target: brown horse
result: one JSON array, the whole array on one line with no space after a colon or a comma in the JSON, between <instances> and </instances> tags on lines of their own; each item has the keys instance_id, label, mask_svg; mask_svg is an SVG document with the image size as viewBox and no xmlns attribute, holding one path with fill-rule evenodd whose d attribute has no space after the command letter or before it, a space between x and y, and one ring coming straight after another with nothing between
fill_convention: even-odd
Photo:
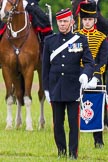
<instances>
[{"instance_id":1,"label":"brown horse","mask_svg":"<svg viewBox=\"0 0 108 162\"><path fill-rule=\"evenodd\" d=\"M0 60L2 68L2 72L5 83L6 89L6 93L7 113L7 117L6 121L7 121L6 129L11 129L12 127L12 104L14 103L13 92L14 92L16 98L17 108L15 123L17 129L18 128L20 127L22 123L21 112L21 106L25 104L26 110L26 130L31 131L33 130L32 124L31 111L31 90L33 81L34 71L36 69L38 73L39 83L39 90L38 94L40 102L41 108L40 123L40 127L43 127L45 122L44 117L43 110L44 98L45 100L43 89L42 91L41 70L40 48L40 42L39 44L38 36L35 34L30 22L29 19L28 13L24 10L23 5L23 1L21 0L3 0L2 3L0 16L1 14L1 21L6 20L7 24L7 28L1 40L0 45Z\"/></svg>"}]
</instances>

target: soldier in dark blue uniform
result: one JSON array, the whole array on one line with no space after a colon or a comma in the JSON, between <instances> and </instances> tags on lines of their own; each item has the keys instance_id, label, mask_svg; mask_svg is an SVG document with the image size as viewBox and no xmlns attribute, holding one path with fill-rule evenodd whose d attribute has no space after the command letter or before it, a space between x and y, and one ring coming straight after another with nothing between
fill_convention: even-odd
<instances>
[{"instance_id":1,"label":"soldier in dark blue uniform","mask_svg":"<svg viewBox=\"0 0 108 162\"><path fill-rule=\"evenodd\" d=\"M94 75L91 81L88 83L87 88L93 88L93 84L94 84L94 88L96 88L97 84L102 84L102 82L101 78L102 78L104 73L105 73L107 61L108 51L108 43L106 39L106 35L95 28L95 26L97 22L97 18L96 3L94 0L93 2L89 2L81 3L80 6L80 16L82 21L83 27L82 29L77 32L79 32L87 37L90 50L92 54L93 58L95 62L95 68ZM96 148L102 148L104 144L103 139L102 131L98 131L100 132L93 132L94 142Z\"/></svg>"},{"instance_id":2,"label":"soldier in dark blue uniform","mask_svg":"<svg viewBox=\"0 0 108 162\"><path fill-rule=\"evenodd\" d=\"M79 100L78 100L80 96L80 82L85 89L88 82L88 78L92 77L93 72L94 68L94 64L92 56L88 47L87 38L84 36L80 34L74 34L70 31L74 23L74 21L72 17L72 13L70 9L65 9L67 10L62 10L56 14L57 23L59 30L58 34L54 34L45 38L44 50L43 55L43 87L45 91L46 98L51 104L53 113L54 133L55 142L57 146L58 150L58 155L59 157L66 156L67 154L67 147L64 127L65 113L66 108L67 110L69 126L69 142L68 146L69 152L69 158L72 159L77 159L78 153L78 147L79 125ZM84 64L84 69L82 74L80 74L80 62L81 58Z\"/></svg>"}]
</instances>

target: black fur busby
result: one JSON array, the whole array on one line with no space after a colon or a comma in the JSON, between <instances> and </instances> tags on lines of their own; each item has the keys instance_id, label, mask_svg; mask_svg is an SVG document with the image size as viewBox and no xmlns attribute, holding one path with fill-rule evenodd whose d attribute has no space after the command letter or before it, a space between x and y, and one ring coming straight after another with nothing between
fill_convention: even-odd
<instances>
[{"instance_id":1,"label":"black fur busby","mask_svg":"<svg viewBox=\"0 0 108 162\"><path fill-rule=\"evenodd\" d=\"M91 17L96 18L97 16L97 11L96 2L94 1L92 2L84 3L80 4L80 17L82 18L86 18Z\"/></svg>"}]
</instances>

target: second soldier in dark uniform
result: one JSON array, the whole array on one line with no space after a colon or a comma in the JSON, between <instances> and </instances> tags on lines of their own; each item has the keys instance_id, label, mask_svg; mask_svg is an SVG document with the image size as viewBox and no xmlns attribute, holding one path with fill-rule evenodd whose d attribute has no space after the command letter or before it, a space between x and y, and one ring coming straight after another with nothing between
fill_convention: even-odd
<instances>
[{"instance_id":1,"label":"second soldier in dark uniform","mask_svg":"<svg viewBox=\"0 0 108 162\"><path fill-rule=\"evenodd\" d=\"M82 21L83 27L84 28L77 32L79 32L87 37L89 45L90 50L92 54L93 58L95 62L95 69L93 77L91 81L89 82L87 87L90 88L92 87L93 88L92 84L96 85L93 87L96 88L97 84L102 84L102 80L101 79L105 71L107 62L108 50L108 43L106 39L106 35L96 29L95 26L97 22L97 17L96 4L93 0L93 2L89 2L80 4L80 16ZM103 140L102 131L98 131L100 132L93 132L94 142L96 148L102 148L104 144Z\"/></svg>"},{"instance_id":2,"label":"second soldier in dark uniform","mask_svg":"<svg viewBox=\"0 0 108 162\"><path fill-rule=\"evenodd\" d=\"M94 64L92 56L88 47L87 39L85 36L78 34L74 34L70 31L74 23L74 21L72 18L72 13L70 9L65 9L67 10L62 10L56 14L56 18L58 27L59 29L59 33L45 38L44 50L43 55L43 87L45 91L46 98L51 104L53 113L54 133L55 142L58 150L58 155L59 157L66 156L67 154L67 146L65 130L64 131L65 110L67 109L68 118L69 126L69 140L68 144L69 156L70 159L77 159L78 155L78 145L79 127L78 123L79 119L79 100L78 100L80 93L80 82L85 89L88 82L88 78L92 77L93 72L94 68ZM84 64L84 69L83 74L80 75L80 60L81 58Z\"/></svg>"}]
</instances>

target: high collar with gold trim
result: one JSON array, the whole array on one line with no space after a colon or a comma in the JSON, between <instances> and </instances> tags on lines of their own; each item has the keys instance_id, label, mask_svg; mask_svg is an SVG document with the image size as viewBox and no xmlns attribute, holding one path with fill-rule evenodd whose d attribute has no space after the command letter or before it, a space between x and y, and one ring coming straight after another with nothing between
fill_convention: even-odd
<instances>
[{"instance_id":1,"label":"high collar with gold trim","mask_svg":"<svg viewBox=\"0 0 108 162\"><path fill-rule=\"evenodd\" d=\"M97 29L93 28L89 30L88 30L84 28L83 27L82 31L87 34L90 33L92 33Z\"/></svg>"}]
</instances>

